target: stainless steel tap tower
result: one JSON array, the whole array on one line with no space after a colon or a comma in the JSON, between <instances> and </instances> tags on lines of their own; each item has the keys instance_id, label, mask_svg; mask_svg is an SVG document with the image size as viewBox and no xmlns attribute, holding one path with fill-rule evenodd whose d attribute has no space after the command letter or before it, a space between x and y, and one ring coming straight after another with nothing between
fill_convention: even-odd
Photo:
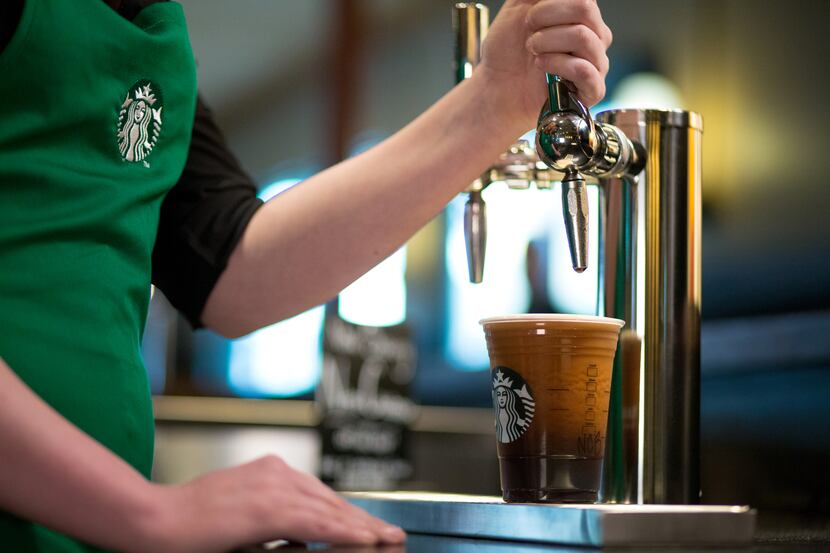
<instances>
[{"instance_id":1,"label":"stainless steel tap tower","mask_svg":"<svg viewBox=\"0 0 830 553\"><path fill-rule=\"evenodd\" d=\"M694 112L655 110L614 110L599 114L595 122L567 82L548 75L549 99L542 109L537 130L536 152L524 141L517 142L465 191L469 196L465 212L465 231L471 282L482 282L486 243L486 212L482 191L488 186L502 181L512 188L548 188L561 181L564 217L574 270L581 271L587 267L589 213L584 186L595 183L599 188L599 284L598 313L626 320L615 361L606 455L604 502L692 504L699 500L700 253L701 241L701 117ZM479 59L481 42L486 34L489 18L486 6L475 3L457 3L453 12L456 34L456 80L469 77Z\"/></svg>"}]
</instances>

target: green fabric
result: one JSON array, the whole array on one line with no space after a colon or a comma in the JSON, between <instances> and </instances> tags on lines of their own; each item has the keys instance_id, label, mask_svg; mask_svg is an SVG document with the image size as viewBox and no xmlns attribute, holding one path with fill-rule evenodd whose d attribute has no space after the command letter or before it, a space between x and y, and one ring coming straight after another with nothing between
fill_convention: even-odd
<instances>
[{"instance_id":1,"label":"green fabric","mask_svg":"<svg viewBox=\"0 0 830 553\"><path fill-rule=\"evenodd\" d=\"M157 230L161 200L183 171L193 123L196 93L195 67L181 7L173 2L150 5L130 23L100 0L26 0L19 28L0 60L0 355L35 392L76 425L149 477L153 453L153 423L149 389L139 350L149 299L151 254ZM90 550L48 530L0 513L0 549L6 551L86 551Z\"/></svg>"}]
</instances>

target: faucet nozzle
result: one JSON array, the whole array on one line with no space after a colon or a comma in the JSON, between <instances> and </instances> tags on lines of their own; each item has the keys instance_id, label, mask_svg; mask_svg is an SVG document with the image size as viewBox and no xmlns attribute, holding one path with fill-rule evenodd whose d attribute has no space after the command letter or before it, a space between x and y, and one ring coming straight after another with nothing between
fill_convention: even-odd
<instances>
[{"instance_id":1,"label":"faucet nozzle","mask_svg":"<svg viewBox=\"0 0 830 553\"><path fill-rule=\"evenodd\" d=\"M468 194L468 199L465 205L464 222L464 231L466 242L469 275L471 283L482 283L483 277L487 235L486 218L486 206L480 191L473 191Z\"/></svg>"},{"instance_id":2,"label":"faucet nozzle","mask_svg":"<svg viewBox=\"0 0 830 553\"><path fill-rule=\"evenodd\" d=\"M588 204L585 180L577 170L567 170L562 182L562 193L563 215L573 268L578 274L583 272L587 269L588 251Z\"/></svg>"}]
</instances>

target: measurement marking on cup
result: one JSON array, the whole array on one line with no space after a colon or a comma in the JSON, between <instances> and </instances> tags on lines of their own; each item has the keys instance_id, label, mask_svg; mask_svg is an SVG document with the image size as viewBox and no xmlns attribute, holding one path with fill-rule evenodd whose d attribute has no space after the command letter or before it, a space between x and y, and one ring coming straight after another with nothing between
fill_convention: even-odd
<instances>
[{"instance_id":1,"label":"measurement marking on cup","mask_svg":"<svg viewBox=\"0 0 830 553\"><path fill-rule=\"evenodd\" d=\"M570 388L547 388L548 391L570 391Z\"/></svg>"}]
</instances>

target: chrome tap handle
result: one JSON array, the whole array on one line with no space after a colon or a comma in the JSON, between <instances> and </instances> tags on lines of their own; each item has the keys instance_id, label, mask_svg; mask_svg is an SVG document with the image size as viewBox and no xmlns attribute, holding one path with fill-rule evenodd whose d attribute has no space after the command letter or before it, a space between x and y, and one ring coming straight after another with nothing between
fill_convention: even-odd
<instances>
[{"instance_id":1,"label":"chrome tap handle","mask_svg":"<svg viewBox=\"0 0 830 553\"><path fill-rule=\"evenodd\" d=\"M569 106L568 100L570 95L568 90L563 90L567 85L559 76L546 73L546 82L548 86L548 104L550 107L551 111L566 111Z\"/></svg>"},{"instance_id":2,"label":"chrome tap handle","mask_svg":"<svg viewBox=\"0 0 830 553\"><path fill-rule=\"evenodd\" d=\"M550 107L550 112L576 111L589 126L592 132L594 128L594 122L587 107L580 101L576 94L576 89L573 84L569 81L562 79L557 75L546 74L546 80L548 87L548 103L545 105ZM541 114L540 119L545 116Z\"/></svg>"},{"instance_id":3,"label":"chrome tap handle","mask_svg":"<svg viewBox=\"0 0 830 553\"><path fill-rule=\"evenodd\" d=\"M453 26L456 38L455 51L455 81L459 83L472 75L474 69L480 61L481 53L481 45L489 27L489 9L482 4L474 2L459 2L454 5L453 14Z\"/></svg>"},{"instance_id":4,"label":"chrome tap handle","mask_svg":"<svg viewBox=\"0 0 830 553\"><path fill-rule=\"evenodd\" d=\"M643 169L645 161L645 151L641 145L632 141L619 129L607 123L596 123L587 108L576 96L576 91L572 84L554 75L547 75L549 98L542 108L537 125L536 148L539 159L554 171L565 172L571 169L597 177L620 177L626 174L636 175Z\"/></svg>"}]
</instances>

